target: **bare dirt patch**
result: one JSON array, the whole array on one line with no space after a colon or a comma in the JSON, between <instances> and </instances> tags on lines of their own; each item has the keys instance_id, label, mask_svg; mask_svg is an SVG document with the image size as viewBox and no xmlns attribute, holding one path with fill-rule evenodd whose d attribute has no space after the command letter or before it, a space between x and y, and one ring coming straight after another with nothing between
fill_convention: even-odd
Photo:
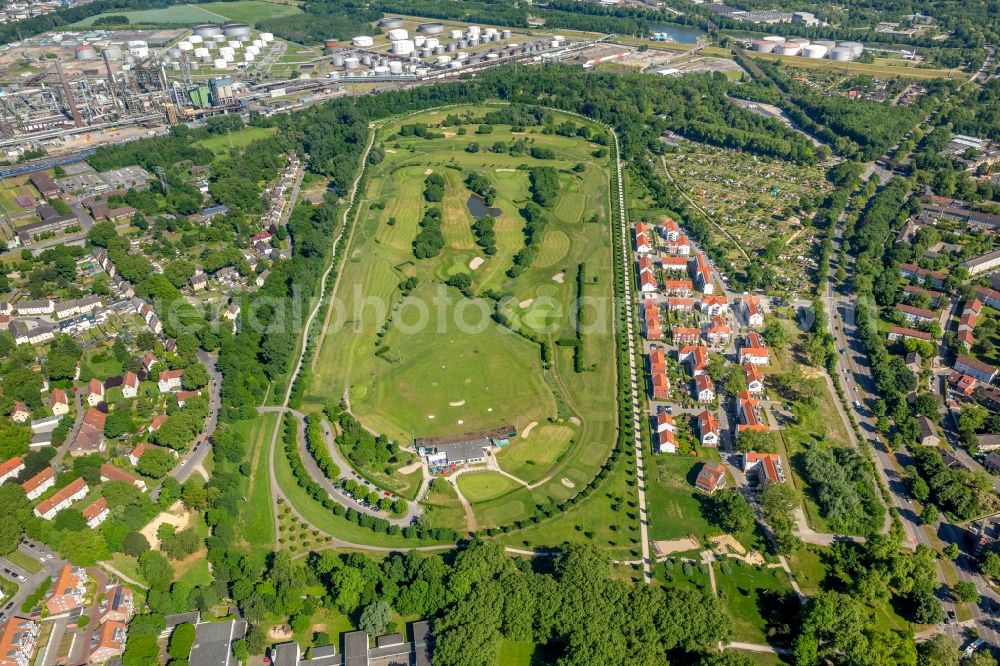
<instances>
[{"instance_id":1,"label":"bare dirt patch","mask_svg":"<svg viewBox=\"0 0 1000 666\"><path fill-rule=\"evenodd\" d=\"M700 544L697 540L692 537L682 538L682 539L654 541L652 545L657 556L665 556L673 553L690 551L698 548Z\"/></svg>"},{"instance_id":2,"label":"bare dirt patch","mask_svg":"<svg viewBox=\"0 0 1000 666\"><path fill-rule=\"evenodd\" d=\"M191 525L194 520L194 514L184 508L181 502L177 501L165 511L159 514L147 525L139 531L146 538L153 550L158 550L160 545L157 532L160 525L168 523L174 526L176 531L182 531Z\"/></svg>"},{"instance_id":3,"label":"bare dirt patch","mask_svg":"<svg viewBox=\"0 0 1000 666\"><path fill-rule=\"evenodd\" d=\"M411 473L420 469L422 465L422 461L418 460L403 467L399 468L398 473L405 475Z\"/></svg>"},{"instance_id":4,"label":"bare dirt patch","mask_svg":"<svg viewBox=\"0 0 1000 666\"><path fill-rule=\"evenodd\" d=\"M533 429L537 424L537 421L533 421L526 426L522 432L521 435L522 438L527 438Z\"/></svg>"},{"instance_id":5,"label":"bare dirt patch","mask_svg":"<svg viewBox=\"0 0 1000 666\"><path fill-rule=\"evenodd\" d=\"M729 534L725 534L720 536L711 537L709 541L712 545L715 552L720 555L728 555L734 553L740 555L745 555L747 551L745 547Z\"/></svg>"}]
</instances>

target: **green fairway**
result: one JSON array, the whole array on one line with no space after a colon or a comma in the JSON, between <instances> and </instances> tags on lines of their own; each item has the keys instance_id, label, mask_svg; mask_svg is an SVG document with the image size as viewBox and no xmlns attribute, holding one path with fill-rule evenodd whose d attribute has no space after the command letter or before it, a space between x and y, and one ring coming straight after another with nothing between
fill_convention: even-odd
<instances>
[{"instance_id":1,"label":"green fairway","mask_svg":"<svg viewBox=\"0 0 1000 666\"><path fill-rule=\"evenodd\" d=\"M276 128L247 127L241 130L223 135L219 135L201 140L196 144L211 150L218 157L223 157L234 151L245 147L255 141L269 137L275 132Z\"/></svg>"},{"instance_id":2,"label":"green fairway","mask_svg":"<svg viewBox=\"0 0 1000 666\"><path fill-rule=\"evenodd\" d=\"M497 473L489 471L478 472L463 474L457 478L458 487L467 500L473 503L485 501L502 496L519 485L510 478Z\"/></svg>"},{"instance_id":3,"label":"green fairway","mask_svg":"<svg viewBox=\"0 0 1000 666\"><path fill-rule=\"evenodd\" d=\"M488 135L476 135L483 107L456 107L416 114L378 129L376 142L385 156L371 171L364 197L360 201L327 331L319 348L304 402L312 410L346 396L352 412L366 427L405 443L422 436L458 435L509 424L520 433L531 423L537 424L526 443L515 437L500 463L529 483L546 481L533 491L514 483L499 496L483 497L475 508L480 527L508 524L524 517L549 498L567 499L591 479L607 457L615 437L614 342L610 310L587 312L588 323L599 323L584 333L580 372L575 370L572 349L554 343L573 337L578 267L584 263L585 296L608 305L613 287L607 158L592 157L597 145L579 137L543 132L541 127L516 128L498 123ZM532 263L513 278L508 272L526 243L522 210L531 196L528 168L554 166L560 184ZM485 254L473 234L466 177L473 172L481 174L495 191L495 254ZM412 248L424 214L432 207L440 209L443 247L435 257L417 259ZM399 134L401 125L415 123L437 124L448 115L474 114L460 124L442 126L433 138ZM519 143L553 150L554 160L490 150L494 144L512 146ZM424 201L425 179L433 172L445 178L442 202ZM458 274L470 276L470 297L442 283ZM554 114L556 124L569 120L594 132L604 131L579 118ZM464 515L449 509L435 513L463 519L455 528L464 528ZM401 286L411 277L419 283L405 296ZM548 344L552 358L544 359L540 340ZM479 153L465 150L471 141L482 145ZM518 334L513 329L530 332L534 340Z\"/></svg>"},{"instance_id":4,"label":"green fairway","mask_svg":"<svg viewBox=\"0 0 1000 666\"><path fill-rule=\"evenodd\" d=\"M130 11L112 11L89 17L72 25L72 27L84 27L92 25L94 21L102 16L112 15L128 17L130 25L172 24L187 25L233 21L245 22L252 25L261 20L292 15L301 13L300 9L293 5L254 0L240 0L233 2L217 2L194 5L178 4L166 8Z\"/></svg>"}]
</instances>

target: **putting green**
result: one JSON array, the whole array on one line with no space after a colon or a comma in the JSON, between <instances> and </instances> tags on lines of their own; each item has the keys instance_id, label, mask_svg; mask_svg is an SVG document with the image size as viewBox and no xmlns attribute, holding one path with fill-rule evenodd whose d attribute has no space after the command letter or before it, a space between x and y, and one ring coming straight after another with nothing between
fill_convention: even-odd
<instances>
[{"instance_id":1,"label":"putting green","mask_svg":"<svg viewBox=\"0 0 1000 666\"><path fill-rule=\"evenodd\" d=\"M457 479L457 483L463 495L471 503L483 502L502 496L519 485L510 478L493 471L485 471L462 474Z\"/></svg>"}]
</instances>

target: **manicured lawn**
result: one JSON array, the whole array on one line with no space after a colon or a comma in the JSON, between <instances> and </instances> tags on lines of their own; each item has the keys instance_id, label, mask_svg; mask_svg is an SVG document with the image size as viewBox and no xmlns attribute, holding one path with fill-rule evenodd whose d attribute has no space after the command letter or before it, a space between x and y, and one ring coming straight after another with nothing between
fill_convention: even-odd
<instances>
[{"instance_id":1,"label":"manicured lawn","mask_svg":"<svg viewBox=\"0 0 1000 666\"><path fill-rule=\"evenodd\" d=\"M705 517L708 496L694 488L694 481L702 465L706 462L719 462L718 450L698 447L698 457L667 454L647 455L646 462L649 478L647 485L647 502L650 507L650 525L649 534L651 540L668 540L691 536L702 541L708 532L721 532L712 526Z\"/></svg>"},{"instance_id":2,"label":"manicured lawn","mask_svg":"<svg viewBox=\"0 0 1000 666\"><path fill-rule=\"evenodd\" d=\"M472 503L482 502L502 496L518 486L516 482L507 477L495 472L485 471L483 472L467 473L459 476L457 480L459 488L468 501Z\"/></svg>"},{"instance_id":3,"label":"manicured lawn","mask_svg":"<svg viewBox=\"0 0 1000 666\"><path fill-rule=\"evenodd\" d=\"M730 558L731 573L722 573L719 563L714 563L719 593L723 598L734 620L737 639L748 642L762 643L767 642L767 623L764 613L773 612L775 605L773 594L783 594L792 590L785 572L779 568L758 570Z\"/></svg>"},{"instance_id":4,"label":"manicured lawn","mask_svg":"<svg viewBox=\"0 0 1000 666\"><path fill-rule=\"evenodd\" d=\"M702 563L689 562L686 572L684 564L679 557L674 559L656 563L653 567L653 575L654 579L667 587L674 587L684 589L702 589L710 593L711 591L710 580L707 569Z\"/></svg>"},{"instance_id":5,"label":"manicured lawn","mask_svg":"<svg viewBox=\"0 0 1000 666\"><path fill-rule=\"evenodd\" d=\"M19 549L16 549L11 553L4 557L18 567L32 574L36 573L42 569L42 565L38 560Z\"/></svg>"},{"instance_id":6,"label":"manicured lawn","mask_svg":"<svg viewBox=\"0 0 1000 666\"><path fill-rule=\"evenodd\" d=\"M178 570L178 575L174 578L179 582L184 582L192 586L207 585L212 582L212 577L206 557L202 556L185 566L182 570Z\"/></svg>"},{"instance_id":7,"label":"manicured lawn","mask_svg":"<svg viewBox=\"0 0 1000 666\"><path fill-rule=\"evenodd\" d=\"M145 579L139 571L136 558L122 553L113 553L109 561L113 568L121 572L133 580L143 585L146 585Z\"/></svg>"},{"instance_id":8,"label":"manicured lawn","mask_svg":"<svg viewBox=\"0 0 1000 666\"><path fill-rule=\"evenodd\" d=\"M554 424L547 423L536 425L530 432L527 438L516 438L498 453L497 459L502 469L527 482L531 483L543 478L551 467L564 456L572 444L575 428L570 424Z\"/></svg>"},{"instance_id":9,"label":"manicured lawn","mask_svg":"<svg viewBox=\"0 0 1000 666\"><path fill-rule=\"evenodd\" d=\"M452 527L464 532L466 519L464 510L452 485L443 479L436 479L432 483L424 502L425 512L425 518L431 527Z\"/></svg>"},{"instance_id":10,"label":"manicured lawn","mask_svg":"<svg viewBox=\"0 0 1000 666\"><path fill-rule=\"evenodd\" d=\"M113 11L87 18L73 25L73 27L91 26L99 16L114 15L123 15L129 18L130 24L156 24L161 23L178 24L218 23L227 20L245 22L251 25L264 19L299 14L301 10L292 5L252 0L239 0L234 2L218 2L195 5L181 4L162 9L155 9L131 11Z\"/></svg>"},{"instance_id":11,"label":"manicured lawn","mask_svg":"<svg viewBox=\"0 0 1000 666\"><path fill-rule=\"evenodd\" d=\"M503 640L500 646L498 658L498 662L506 666L532 666L535 649L535 644L529 641L517 641Z\"/></svg>"},{"instance_id":12,"label":"manicured lawn","mask_svg":"<svg viewBox=\"0 0 1000 666\"><path fill-rule=\"evenodd\" d=\"M267 451L270 444L270 439L278 416L274 414L264 414L251 421L241 422L233 426L235 430L243 435L247 445L248 455L253 471L246 496L247 502L244 508L243 536L252 547L272 550L275 538L270 481L267 460Z\"/></svg>"},{"instance_id":13,"label":"manicured lawn","mask_svg":"<svg viewBox=\"0 0 1000 666\"><path fill-rule=\"evenodd\" d=\"M788 558L789 564L803 593L809 595L815 595L821 590L820 586L826 575L826 571L821 558L821 549L817 546L809 545L796 552Z\"/></svg>"},{"instance_id":14,"label":"manicured lawn","mask_svg":"<svg viewBox=\"0 0 1000 666\"><path fill-rule=\"evenodd\" d=\"M224 157L234 150L242 149L255 141L269 137L275 132L276 128L247 127L241 130L224 135L219 135L204 139L196 143L214 152L217 157Z\"/></svg>"}]
</instances>

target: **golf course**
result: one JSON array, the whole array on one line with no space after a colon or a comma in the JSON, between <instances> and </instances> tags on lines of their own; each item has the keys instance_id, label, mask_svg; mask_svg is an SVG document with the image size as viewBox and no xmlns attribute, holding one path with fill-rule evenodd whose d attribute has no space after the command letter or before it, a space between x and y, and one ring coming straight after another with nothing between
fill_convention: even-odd
<instances>
[{"instance_id":1,"label":"golf course","mask_svg":"<svg viewBox=\"0 0 1000 666\"><path fill-rule=\"evenodd\" d=\"M312 409L343 400L365 427L408 446L417 437L461 435L506 425L519 433L496 456L500 467L529 485L499 482L475 493L475 515L481 528L506 524L531 514L536 504L567 498L592 479L614 445L616 424L611 235L609 223L609 160L604 129L579 117L547 111L544 120L516 125L498 121L503 105L457 106L408 116L376 128L377 157L372 162L303 400ZM580 291L593 304L582 310L580 332L576 324ZM544 213L544 222L528 230L531 207ZM486 239L477 220L488 212L491 233ZM548 177L549 197L539 192L542 176ZM468 482L485 482L489 475Z\"/></svg>"}]
</instances>

